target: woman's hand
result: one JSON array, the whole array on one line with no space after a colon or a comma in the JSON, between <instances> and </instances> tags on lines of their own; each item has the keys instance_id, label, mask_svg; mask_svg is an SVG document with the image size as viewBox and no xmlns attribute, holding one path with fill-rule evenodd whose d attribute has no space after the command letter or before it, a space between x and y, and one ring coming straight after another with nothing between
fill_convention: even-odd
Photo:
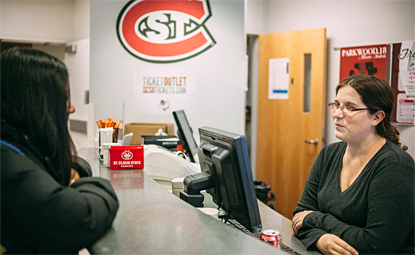
<instances>
[{"instance_id":1,"label":"woman's hand","mask_svg":"<svg viewBox=\"0 0 415 255\"><path fill-rule=\"evenodd\" d=\"M309 213L314 212L309 210L308 210L297 213L293 218L292 221L292 228L295 235L297 234L300 228L302 228L304 219Z\"/></svg>"},{"instance_id":2,"label":"woman's hand","mask_svg":"<svg viewBox=\"0 0 415 255\"><path fill-rule=\"evenodd\" d=\"M325 255L337 255L341 254L348 255L358 255L358 252L351 246L343 240L337 236L332 234L324 234L318 239L316 243L316 247Z\"/></svg>"},{"instance_id":3,"label":"woman's hand","mask_svg":"<svg viewBox=\"0 0 415 255\"><path fill-rule=\"evenodd\" d=\"M70 187L76 180L80 179L80 176L76 169L71 168L71 178L69 184Z\"/></svg>"}]
</instances>

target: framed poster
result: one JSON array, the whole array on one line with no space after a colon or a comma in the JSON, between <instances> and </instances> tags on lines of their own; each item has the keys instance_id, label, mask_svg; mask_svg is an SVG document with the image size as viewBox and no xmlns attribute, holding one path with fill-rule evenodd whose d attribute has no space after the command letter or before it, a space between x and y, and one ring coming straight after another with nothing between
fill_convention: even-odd
<instances>
[{"instance_id":1,"label":"framed poster","mask_svg":"<svg viewBox=\"0 0 415 255\"><path fill-rule=\"evenodd\" d=\"M388 44L381 44L383 45L362 46L343 48L341 48L340 53L340 78L339 82L348 77L354 74L366 74L373 75L379 78L386 80L387 76L387 65L389 52L389 48Z\"/></svg>"},{"instance_id":2,"label":"framed poster","mask_svg":"<svg viewBox=\"0 0 415 255\"><path fill-rule=\"evenodd\" d=\"M414 125L415 113L415 41L406 41L404 42L392 44L392 61L391 84L395 99L395 105L391 117L391 121L399 124Z\"/></svg>"}]
</instances>

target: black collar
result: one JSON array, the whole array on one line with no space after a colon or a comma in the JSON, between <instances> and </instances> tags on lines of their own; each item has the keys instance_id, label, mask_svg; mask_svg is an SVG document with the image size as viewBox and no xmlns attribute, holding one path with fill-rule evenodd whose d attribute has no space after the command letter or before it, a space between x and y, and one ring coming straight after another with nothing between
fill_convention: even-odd
<instances>
[{"instance_id":1,"label":"black collar","mask_svg":"<svg viewBox=\"0 0 415 255\"><path fill-rule=\"evenodd\" d=\"M35 145L31 140L27 133L15 127L5 120L3 118L1 121L1 135L0 139L18 148L23 154L37 163L40 167L45 169L56 181L61 182L61 177L57 174L56 169L54 165L50 156L46 155L40 147Z\"/></svg>"}]
</instances>

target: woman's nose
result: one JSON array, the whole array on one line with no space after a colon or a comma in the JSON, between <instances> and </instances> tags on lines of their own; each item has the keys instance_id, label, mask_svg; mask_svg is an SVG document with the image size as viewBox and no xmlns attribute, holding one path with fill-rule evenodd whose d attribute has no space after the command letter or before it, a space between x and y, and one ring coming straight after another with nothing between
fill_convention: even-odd
<instances>
[{"instance_id":1,"label":"woman's nose","mask_svg":"<svg viewBox=\"0 0 415 255\"><path fill-rule=\"evenodd\" d=\"M341 108L340 107L338 108L333 110L332 112L332 116L335 117L344 117L344 114Z\"/></svg>"},{"instance_id":2,"label":"woman's nose","mask_svg":"<svg viewBox=\"0 0 415 255\"><path fill-rule=\"evenodd\" d=\"M71 114L75 112L76 110L76 108L72 102L70 102L69 110L69 114Z\"/></svg>"}]
</instances>

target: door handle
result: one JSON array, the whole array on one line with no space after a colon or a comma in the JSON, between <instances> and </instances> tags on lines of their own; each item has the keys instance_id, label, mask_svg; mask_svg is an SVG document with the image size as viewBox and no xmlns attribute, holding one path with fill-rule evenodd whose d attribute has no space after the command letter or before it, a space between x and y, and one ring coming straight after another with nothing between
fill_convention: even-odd
<instances>
[{"instance_id":1,"label":"door handle","mask_svg":"<svg viewBox=\"0 0 415 255\"><path fill-rule=\"evenodd\" d=\"M313 140L305 140L306 145L307 144L311 144L318 145L318 138L317 138Z\"/></svg>"}]
</instances>

